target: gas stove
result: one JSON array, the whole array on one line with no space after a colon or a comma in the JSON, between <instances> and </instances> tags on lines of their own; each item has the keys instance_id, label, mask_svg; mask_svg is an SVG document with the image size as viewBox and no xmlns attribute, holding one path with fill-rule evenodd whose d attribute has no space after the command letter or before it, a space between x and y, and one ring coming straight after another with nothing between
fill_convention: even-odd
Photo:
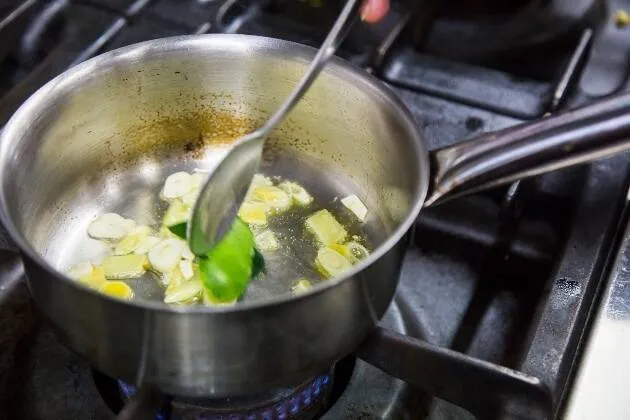
<instances>
[{"instance_id":1,"label":"gas stove","mask_svg":"<svg viewBox=\"0 0 630 420\"><path fill-rule=\"evenodd\" d=\"M607 289L606 275L620 267L613 262L620 241L616 234L626 217L625 207L629 185L627 155L550 174L453 201L425 211L418 220L403 268L398 294L380 324L380 335L393 331L427 341L424 360L407 360L404 340L392 348L379 348L378 341L364 348L383 358L400 359L405 376L415 375L415 387L353 356L294 389L277 390L245 400L195 401L171 397L157 418L266 419L314 418L329 419L455 419L550 418L563 416L565 401L572 399L573 377L589 333L589 314L597 311L597 297ZM389 84L410 109L433 149L628 89L630 31L621 9L630 7L630 0L452 0L394 1L390 15L378 26L357 25L338 54ZM2 0L0 10L0 127L32 92L65 69L102 52L144 40L183 34L238 33L277 37L317 47L341 7L341 1L237 0ZM19 270L5 270L0 263L0 411L10 419L112 419L135 390L131 385L101 375L59 343L29 298ZM458 382L479 383L475 392L467 396L456 391ZM539 396L527 411L508 408L533 395ZM15 250L5 235L0 235L0 249ZM14 253L1 251L0 262L16 261ZM589 349L584 355L600 354Z\"/></svg>"}]
</instances>

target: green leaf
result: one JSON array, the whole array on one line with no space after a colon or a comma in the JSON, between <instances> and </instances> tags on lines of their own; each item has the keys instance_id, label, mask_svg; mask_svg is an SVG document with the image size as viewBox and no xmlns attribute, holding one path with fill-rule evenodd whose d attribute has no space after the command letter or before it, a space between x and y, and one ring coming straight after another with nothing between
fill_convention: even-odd
<instances>
[{"instance_id":1,"label":"green leaf","mask_svg":"<svg viewBox=\"0 0 630 420\"><path fill-rule=\"evenodd\" d=\"M254 249L253 261L252 272L252 277L256 277L257 276L261 273L265 273L266 269L264 257L257 249Z\"/></svg>"},{"instance_id":2,"label":"green leaf","mask_svg":"<svg viewBox=\"0 0 630 420\"><path fill-rule=\"evenodd\" d=\"M170 226L168 226L168 228L172 233L176 235L182 239L186 240L187 224L186 222L182 222L184 223L180 223Z\"/></svg>"},{"instance_id":3,"label":"green leaf","mask_svg":"<svg viewBox=\"0 0 630 420\"><path fill-rule=\"evenodd\" d=\"M253 276L254 266L254 259L260 266L260 257L256 257L256 252L254 244L254 237L248 225L241 220L237 218L229 230L217 245L208 252L205 258L200 258L199 265L203 285L211 295L221 302L229 302L239 298L245 291Z\"/></svg>"},{"instance_id":4,"label":"green leaf","mask_svg":"<svg viewBox=\"0 0 630 420\"><path fill-rule=\"evenodd\" d=\"M250 281L259 274L265 272L265 262L262 254L254 247L254 237L248 225L239 218L237 218L230 229L218 244L204 255L199 256L199 267L202 283L208 292L219 302L230 302L240 297L245 291ZM169 231L186 241L187 222L168 226Z\"/></svg>"}]
</instances>

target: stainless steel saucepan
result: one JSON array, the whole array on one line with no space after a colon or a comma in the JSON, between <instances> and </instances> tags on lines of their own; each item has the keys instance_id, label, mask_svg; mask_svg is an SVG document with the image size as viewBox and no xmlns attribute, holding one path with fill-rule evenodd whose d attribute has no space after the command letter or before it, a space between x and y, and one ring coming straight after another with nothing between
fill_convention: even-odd
<instances>
[{"instance_id":1,"label":"stainless steel saucepan","mask_svg":"<svg viewBox=\"0 0 630 420\"><path fill-rule=\"evenodd\" d=\"M630 96L620 96L577 110L479 137L451 148L428 152L421 132L407 109L383 83L338 58L332 61L285 124L276 131L265 151L264 172L296 178L316 195L339 196L352 192L364 198L371 213L365 228L375 248L369 257L342 277L316 284L309 292L294 297L270 277L268 288L261 284L258 297L230 307L174 307L148 299L125 302L105 297L63 275L60 268L86 251L76 246L89 221L98 213L112 210L154 223L158 188L166 175L179 168L211 167L226 150L224 144L272 112L294 87L315 53L312 48L273 39L235 35L203 35L155 40L109 52L74 67L42 87L16 113L3 130L0 145L0 185L1 221L20 248L32 298L59 331L59 336L103 373L138 384L151 384L165 393L190 396L234 396L295 384L317 374L357 348L367 338L393 299L406 246L406 236L422 207L459 195L578 163L601 158L630 148Z\"/></svg>"}]
</instances>

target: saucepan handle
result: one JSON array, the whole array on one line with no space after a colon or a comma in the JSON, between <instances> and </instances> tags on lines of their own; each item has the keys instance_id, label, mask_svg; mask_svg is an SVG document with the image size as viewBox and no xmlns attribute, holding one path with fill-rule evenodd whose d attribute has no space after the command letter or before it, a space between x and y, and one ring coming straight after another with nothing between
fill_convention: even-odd
<instances>
[{"instance_id":1,"label":"saucepan handle","mask_svg":"<svg viewBox=\"0 0 630 420\"><path fill-rule=\"evenodd\" d=\"M429 206L462 195L573 165L598 160L630 149L630 93L623 93L577 109L567 111L532 122L522 124L496 132L488 133L456 145L431 152L432 178L431 187L424 206Z\"/></svg>"},{"instance_id":2,"label":"saucepan handle","mask_svg":"<svg viewBox=\"0 0 630 420\"><path fill-rule=\"evenodd\" d=\"M379 327L359 348L356 353L359 358L391 375L419 388L431 395L450 402L468 410L478 418L499 418L544 419L552 417L552 401L550 391L539 379L511 369L499 366L389 330Z\"/></svg>"}]
</instances>

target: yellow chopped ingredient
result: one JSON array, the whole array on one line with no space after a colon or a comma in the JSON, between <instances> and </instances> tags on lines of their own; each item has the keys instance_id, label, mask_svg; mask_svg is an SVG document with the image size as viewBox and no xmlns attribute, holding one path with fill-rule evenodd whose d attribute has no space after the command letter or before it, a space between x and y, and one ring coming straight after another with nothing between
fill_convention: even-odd
<instances>
[{"instance_id":1,"label":"yellow chopped ingredient","mask_svg":"<svg viewBox=\"0 0 630 420\"><path fill-rule=\"evenodd\" d=\"M90 274L86 276L80 278L78 281L88 286L95 289L99 289L106 281L105 273L102 266L94 266Z\"/></svg>"},{"instance_id":2,"label":"yellow chopped ingredient","mask_svg":"<svg viewBox=\"0 0 630 420\"><path fill-rule=\"evenodd\" d=\"M154 270L163 273L171 273L178 265L182 256L183 251L185 247L185 242L178 238L169 238L164 240L152 247L148 254L148 260Z\"/></svg>"},{"instance_id":3,"label":"yellow chopped ingredient","mask_svg":"<svg viewBox=\"0 0 630 420\"><path fill-rule=\"evenodd\" d=\"M209 293L203 285L197 261L185 242L168 228L188 221L203 179L203 175L180 172L170 176L159 194L169 205L158 231L116 214L108 213L95 220L87 231L90 237L106 241L115 254L105 259L101 266L94 266L88 261L76 265L68 270L68 275L80 282L109 296L127 300L135 297L132 288L121 280L139 278L149 270L157 276L164 291L164 302L170 304L189 304L202 303L209 306L232 306L238 301L220 302ZM255 174L246 198L238 213L239 217L253 228L256 248L262 251L277 251L281 244L275 233L267 229L268 217L289 210L293 205L306 207L314 201L314 197L298 183ZM322 276L328 278L340 275L369 254L366 248L359 244L359 237L348 238L348 233L331 212L324 209L311 214L305 221L305 226L315 237L318 249L315 265ZM361 221L365 219L368 210L355 195L341 200ZM308 278L298 278L291 287L291 293L300 295L313 287Z\"/></svg>"},{"instance_id":4,"label":"yellow chopped ingredient","mask_svg":"<svg viewBox=\"0 0 630 420\"><path fill-rule=\"evenodd\" d=\"M170 276L168 286L164 292L164 303L190 304L200 300L203 287L199 273L199 268L195 263L192 267L193 272L193 276L189 281L185 278L179 267L174 269Z\"/></svg>"},{"instance_id":5,"label":"yellow chopped ingredient","mask_svg":"<svg viewBox=\"0 0 630 420\"><path fill-rule=\"evenodd\" d=\"M186 222L190 217L191 210L189 206L184 205L182 201L178 199L172 201L167 210L164 216L163 221L164 226L171 226Z\"/></svg>"},{"instance_id":6,"label":"yellow chopped ingredient","mask_svg":"<svg viewBox=\"0 0 630 420\"><path fill-rule=\"evenodd\" d=\"M248 191L244 200L246 202L252 201L253 197L253 193L256 188L263 186L273 186L273 183L271 179L261 174L255 174L249 187Z\"/></svg>"},{"instance_id":7,"label":"yellow chopped ingredient","mask_svg":"<svg viewBox=\"0 0 630 420\"><path fill-rule=\"evenodd\" d=\"M127 219L115 213L106 213L99 216L88 226L88 234L91 238L115 242L121 239L135 228L135 223L132 219Z\"/></svg>"},{"instance_id":8,"label":"yellow chopped ingredient","mask_svg":"<svg viewBox=\"0 0 630 420\"><path fill-rule=\"evenodd\" d=\"M368 249L359 243L357 242L352 241L347 243L346 242L346 247L350 250L354 259L358 260L362 260L368 257L369 253Z\"/></svg>"},{"instance_id":9,"label":"yellow chopped ingredient","mask_svg":"<svg viewBox=\"0 0 630 420\"><path fill-rule=\"evenodd\" d=\"M137 234L143 236L149 235L152 233L152 229L148 226L144 225L137 225L130 234Z\"/></svg>"},{"instance_id":10,"label":"yellow chopped ingredient","mask_svg":"<svg viewBox=\"0 0 630 420\"><path fill-rule=\"evenodd\" d=\"M133 253L138 254L146 254L156 245L161 241L160 238L153 236L144 236L134 250Z\"/></svg>"},{"instance_id":11,"label":"yellow chopped ingredient","mask_svg":"<svg viewBox=\"0 0 630 420\"><path fill-rule=\"evenodd\" d=\"M261 186L272 186L273 182L267 177L261 174L255 174L253 178L251 183L251 187L253 188Z\"/></svg>"},{"instance_id":12,"label":"yellow chopped ingredient","mask_svg":"<svg viewBox=\"0 0 630 420\"><path fill-rule=\"evenodd\" d=\"M341 200L342 204L347 208L362 222L366 219L368 211L367 207L364 204L357 196L353 194L346 197Z\"/></svg>"},{"instance_id":13,"label":"yellow chopped ingredient","mask_svg":"<svg viewBox=\"0 0 630 420\"><path fill-rule=\"evenodd\" d=\"M107 281L100 287L99 291L104 294L112 297L125 300L129 300L133 298L134 294L132 289L125 283L121 281Z\"/></svg>"},{"instance_id":14,"label":"yellow chopped ingredient","mask_svg":"<svg viewBox=\"0 0 630 420\"><path fill-rule=\"evenodd\" d=\"M165 181L164 186L161 193L161 197L166 200L176 199L181 197L190 191L193 187L193 183L191 175L189 173L181 171L169 175Z\"/></svg>"},{"instance_id":15,"label":"yellow chopped ingredient","mask_svg":"<svg viewBox=\"0 0 630 420\"><path fill-rule=\"evenodd\" d=\"M297 205L303 206L307 206L313 202L313 197L300 185L294 182L284 181L277 186L289 195Z\"/></svg>"},{"instance_id":16,"label":"yellow chopped ingredient","mask_svg":"<svg viewBox=\"0 0 630 420\"><path fill-rule=\"evenodd\" d=\"M352 263L340 253L333 249L328 247L319 249L315 263L317 268L321 274L328 278L338 276L352 267Z\"/></svg>"},{"instance_id":17,"label":"yellow chopped ingredient","mask_svg":"<svg viewBox=\"0 0 630 420\"><path fill-rule=\"evenodd\" d=\"M148 266L148 261L146 256L142 255L130 254L132 255L116 255L106 258L103 262L103 267L106 279L126 279L139 277L144 274Z\"/></svg>"},{"instance_id":18,"label":"yellow chopped ingredient","mask_svg":"<svg viewBox=\"0 0 630 420\"><path fill-rule=\"evenodd\" d=\"M334 217L329 211L324 209L317 212L307 218L306 223L307 229L316 236L317 241L324 245L329 246L337 243L341 243L347 238L347 233L345 229Z\"/></svg>"},{"instance_id":19,"label":"yellow chopped ingredient","mask_svg":"<svg viewBox=\"0 0 630 420\"><path fill-rule=\"evenodd\" d=\"M369 255L369 251L362 245L355 241L351 241L344 244L334 244L329 247L333 249L341 254L352 263L354 264L361 260L365 258Z\"/></svg>"},{"instance_id":20,"label":"yellow chopped ingredient","mask_svg":"<svg viewBox=\"0 0 630 420\"><path fill-rule=\"evenodd\" d=\"M295 284L291 287L291 290L292 294L296 295L308 291L312 286L311 282L307 279L306 278L302 278L298 280L297 280Z\"/></svg>"},{"instance_id":21,"label":"yellow chopped ingredient","mask_svg":"<svg viewBox=\"0 0 630 420\"><path fill-rule=\"evenodd\" d=\"M329 247L345 257L348 261L353 262L354 262L354 258L350 249L344 244L333 244L329 246Z\"/></svg>"},{"instance_id":22,"label":"yellow chopped ingredient","mask_svg":"<svg viewBox=\"0 0 630 420\"><path fill-rule=\"evenodd\" d=\"M173 289L178 287L186 281L178 265L170 273L166 274L162 274L161 277L163 285L167 286L166 293L169 293L169 289Z\"/></svg>"},{"instance_id":23,"label":"yellow chopped ingredient","mask_svg":"<svg viewBox=\"0 0 630 420\"><path fill-rule=\"evenodd\" d=\"M185 280L189 280L193 278L195 274L195 269L192 260L184 259L182 259L179 264L179 269L182 275L182 276Z\"/></svg>"},{"instance_id":24,"label":"yellow chopped ingredient","mask_svg":"<svg viewBox=\"0 0 630 420\"><path fill-rule=\"evenodd\" d=\"M238 214L241 219L248 224L258 226L267 226L267 206L265 203L253 202L244 202L240 208Z\"/></svg>"},{"instance_id":25,"label":"yellow chopped ingredient","mask_svg":"<svg viewBox=\"0 0 630 420\"><path fill-rule=\"evenodd\" d=\"M203 290L203 287L199 279L192 279L192 280L183 282L175 287L169 286L165 292L164 302L166 303L189 304L199 300Z\"/></svg>"},{"instance_id":26,"label":"yellow chopped ingredient","mask_svg":"<svg viewBox=\"0 0 630 420\"><path fill-rule=\"evenodd\" d=\"M161 226L158 232L159 237L165 239L178 238L178 236L174 234L169 230L167 226Z\"/></svg>"},{"instance_id":27,"label":"yellow chopped ingredient","mask_svg":"<svg viewBox=\"0 0 630 420\"><path fill-rule=\"evenodd\" d=\"M145 236L137 233L133 233L128 235L119 242L114 249L114 255L124 255L132 253L136 250L141 243Z\"/></svg>"},{"instance_id":28,"label":"yellow chopped ingredient","mask_svg":"<svg viewBox=\"0 0 630 420\"><path fill-rule=\"evenodd\" d=\"M291 197L286 192L279 188L274 186L259 186L254 188L251 195L251 200L255 202L260 202L265 204L268 211L277 212L283 212L287 210L291 207L292 201Z\"/></svg>"}]
</instances>

